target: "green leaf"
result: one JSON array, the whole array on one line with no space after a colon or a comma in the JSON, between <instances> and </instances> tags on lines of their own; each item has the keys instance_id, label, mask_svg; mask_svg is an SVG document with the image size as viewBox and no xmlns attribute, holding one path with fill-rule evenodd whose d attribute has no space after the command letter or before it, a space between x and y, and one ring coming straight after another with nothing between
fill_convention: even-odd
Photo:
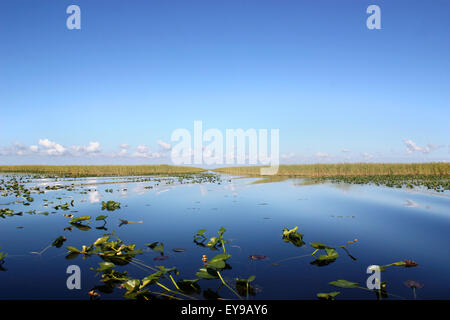
<instances>
[{"instance_id":1,"label":"green leaf","mask_svg":"<svg viewBox=\"0 0 450 320\"><path fill-rule=\"evenodd\" d=\"M303 246L305 244L303 241L303 234L297 233L298 227L297 225L295 228L288 230L290 229L284 228L283 231L283 240L286 242L290 242L296 246L299 247Z\"/></svg>"},{"instance_id":2,"label":"green leaf","mask_svg":"<svg viewBox=\"0 0 450 320\"><path fill-rule=\"evenodd\" d=\"M109 240L109 236L106 236L99 238L94 242L94 246L99 246L108 241Z\"/></svg>"},{"instance_id":3,"label":"green leaf","mask_svg":"<svg viewBox=\"0 0 450 320\"><path fill-rule=\"evenodd\" d=\"M196 273L196 276L199 278L209 280L218 278L217 272L214 270L207 268L201 268L200 271Z\"/></svg>"},{"instance_id":4,"label":"green leaf","mask_svg":"<svg viewBox=\"0 0 450 320\"><path fill-rule=\"evenodd\" d=\"M218 232L220 237L224 236L223 235L226 231L227 230L223 227L221 227Z\"/></svg>"},{"instance_id":5,"label":"green leaf","mask_svg":"<svg viewBox=\"0 0 450 320\"><path fill-rule=\"evenodd\" d=\"M329 282L329 284L337 287L346 288L358 288L359 286L359 284L354 282L352 282L345 280L339 280L335 281Z\"/></svg>"},{"instance_id":6,"label":"green leaf","mask_svg":"<svg viewBox=\"0 0 450 320\"><path fill-rule=\"evenodd\" d=\"M317 294L317 297L322 300L335 300L335 297L341 293L339 292L331 292L329 293L321 293Z\"/></svg>"},{"instance_id":7,"label":"green leaf","mask_svg":"<svg viewBox=\"0 0 450 320\"><path fill-rule=\"evenodd\" d=\"M68 249L70 253L82 253L82 251L74 247L70 246L66 247L67 251Z\"/></svg>"},{"instance_id":8,"label":"green leaf","mask_svg":"<svg viewBox=\"0 0 450 320\"><path fill-rule=\"evenodd\" d=\"M211 237L208 243L207 244L208 247L215 247L218 243L220 239L218 238L220 237Z\"/></svg>"},{"instance_id":9,"label":"green leaf","mask_svg":"<svg viewBox=\"0 0 450 320\"><path fill-rule=\"evenodd\" d=\"M334 260L338 258L339 257L338 252L334 249L330 248L326 248L327 255L320 255L318 259L319 260Z\"/></svg>"},{"instance_id":10,"label":"green leaf","mask_svg":"<svg viewBox=\"0 0 450 320\"><path fill-rule=\"evenodd\" d=\"M101 262L99 263L100 267L100 268L96 270L99 271L104 271L112 269L115 265L114 263L110 262Z\"/></svg>"},{"instance_id":11,"label":"green leaf","mask_svg":"<svg viewBox=\"0 0 450 320\"><path fill-rule=\"evenodd\" d=\"M137 279L131 279L124 283L123 286L127 289L127 293L129 293L134 291L138 289L139 289L139 287L140 281Z\"/></svg>"},{"instance_id":12,"label":"green leaf","mask_svg":"<svg viewBox=\"0 0 450 320\"><path fill-rule=\"evenodd\" d=\"M53 241L52 246L55 246L56 248L60 248L67 239L63 236L61 236L59 237Z\"/></svg>"},{"instance_id":13,"label":"green leaf","mask_svg":"<svg viewBox=\"0 0 450 320\"><path fill-rule=\"evenodd\" d=\"M220 270L225 268L226 264L226 260L230 258L232 256L228 254L219 254L213 258L207 263L207 267Z\"/></svg>"},{"instance_id":14,"label":"green leaf","mask_svg":"<svg viewBox=\"0 0 450 320\"><path fill-rule=\"evenodd\" d=\"M164 254L164 244L159 242L153 242L155 243L148 244L146 245L150 248L155 251L160 252L163 256Z\"/></svg>"},{"instance_id":15,"label":"green leaf","mask_svg":"<svg viewBox=\"0 0 450 320\"><path fill-rule=\"evenodd\" d=\"M249 283L254 281L256 278L253 274L252 276L250 276L247 280Z\"/></svg>"},{"instance_id":16,"label":"green leaf","mask_svg":"<svg viewBox=\"0 0 450 320\"><path fill-rule=\"evenodd\" d=\"M83 217L78 217L72 218L69 222L69 223L74 224L79 223L83 221L86 221L92 218L89 216L81 216Z\"/></svg>"},{"instance_id":17,"label":"green leaf","mask_svg":"<svg viewBox=\"0 0 450 320\"><path fill-rule=\"evenodd\" d=\"M200 236L204 236L204 235L207 230L205 229L202 229L198 230L196 235Z\"/></svg>"},{"instance_id":18,"label":"green leaf","mask_svg":"<svg viewBox=\"0 0 450 320\"><path fill-rule=\"evenodd\" d=\"M318 242L317 242L310 243L310 246L317 249L332 249L332 248L325 244Z\"/></svg>"}]
</instances>

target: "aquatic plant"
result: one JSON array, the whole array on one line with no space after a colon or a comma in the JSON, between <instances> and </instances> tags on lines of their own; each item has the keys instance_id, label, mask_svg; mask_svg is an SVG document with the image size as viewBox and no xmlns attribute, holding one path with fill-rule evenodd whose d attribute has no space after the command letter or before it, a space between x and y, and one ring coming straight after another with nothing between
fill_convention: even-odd
<instances>
[{"instance_id":1,"label":"aquatic plant","mask_svg":"<svg viewBox=\"0 0 450 320\"><path fill-rule=\"evenodd\" d=\"M283 239L285 242L289 242L298 247L300 247L304 245L305 244L303 241L303 235L297 232L298 228L298 226L296 226L296 227L290 230L286 228L284 229L283 230L283 236L282 234Z\"/></svg>"},{"instance_id":2,"label":"aquatic plant","mask_svg":"<svg viewBox=\"0 0 450 320\"><path fill-rule=\"evenodd\" d=\"M3 264L4 263L4 259L7 257L7 253L0 252L0 264Z\"/></svg>"},{"instance_id":3,"label":"aquatic plant","mask_svg":"<svg viewBox=\"0 0 450 320\"><path fill-rule=\"evenodd\" d=\"M331 292L329 293L318 293L317 295L318 299L323 300L335 300L335 297L341 293L339 292Z\"/></svg>"},{"instance_id":4,"label":"aquatic plant","mask_svg":"<svg viewBox=\"0 0 450 320\"><path fill-rule=\"evenodd\" d=\"M415 300L416 298L416 289L420 289L424 287L425 286L421 283L417 281L412 280L408 280L404 283L409 289L410 287L413 291L413 296Z\"/></svg>"},{"instance_id":5,"label":"aquatic plant","mask_svg":"<svg viewBox=\"0 0 450 320\"><path fill-rule=\"evenodd\" d=\"M116 202L112 200L106 202L104 201L102 201L102 210L114 211L115 210L120 209L120 205L122 205L118 202Z\"/></svg>"}]
</instances>

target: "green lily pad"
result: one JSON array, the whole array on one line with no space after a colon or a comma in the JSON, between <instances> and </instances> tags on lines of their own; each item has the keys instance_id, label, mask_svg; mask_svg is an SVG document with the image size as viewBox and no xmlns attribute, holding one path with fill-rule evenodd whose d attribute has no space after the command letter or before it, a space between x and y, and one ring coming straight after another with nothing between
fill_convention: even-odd
<instances>
[{"instance_id":1,"label":"green lily pad","mask_svg":"<svg viewBox=\"0 0 450 320\"><path fill-rule=\"evenodd\" d=\"M331 292L329 293L321 293L317 294L317 297L321 300L335 300L335 297L341 293L339 292Z\"/></svg>"},{"instance_id":2,"label":"green lily pad","mask_svg":"<svg viewBox=\"0 0 450 320\"><path fill-rule=\"evenodd\" d=\"M358 288L359 286L359 284L354 282L352 282L345 280L339 280L335 281L329 282L329 284L337 287L346 288Z\"/></svg>"}]
</instances>

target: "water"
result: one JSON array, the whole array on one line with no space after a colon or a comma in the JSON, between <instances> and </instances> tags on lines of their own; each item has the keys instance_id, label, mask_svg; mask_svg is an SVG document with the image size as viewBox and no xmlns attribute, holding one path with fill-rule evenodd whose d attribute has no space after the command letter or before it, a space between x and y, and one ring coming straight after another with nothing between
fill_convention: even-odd
<instances>
[{"instance_id":1,"label":"water","mask_svg":"<svg viewBox=\"0 0 450 320\"><path fill-rule=\"evenodd\" d=\"M417 262L419 266L414 268L392 267L382 273L382 281L387 281L390 299L413 298L412 290L403 284L408 280L417 280L425 286L416 292L419 299L450 299L450 257L447 248L450 243L450 200L448 192L439 194L421 190L396 189L366 185L326 184L302 185L300 180L255 184L256 179L231 179L224 175L221 183L199 183L181 184L155 180L135 182L136 178L92 178L60 180L56 183L51 179L33 179L24 185L28 188L38 186L43 190L47 185L62 184L76 184L72 192L65 189L47 191L42 194L31 193L34 200L30 206L25 206L13 195L0 198L0 207L25 212L21 215L0 219L0 251L8 253L0 275L0 299L89 299L88 292L96 286L101 285L100 276L89 268L98 268L99 257L66 259L66 246L80 247L92 243L104 234L113 231L127 244L134 243L145 252L137 257L148 265L176 266L180 272L178 278L195 279L195 274L202 265L202 254L210 258L221 252L198 246L193 242L193 235L200 229L207 229L207 236L214 237L221 226L226 227L225 238L231 242L225 246L232 257L228 262L233 269L221 271L225 279L232 287L235 278L247 278L253 274L257 279L252 283L256 294L249 299L316 299L316 293L340 291L339 299L376 299L375 293L360 289L343 289L330 286L328 282L343 279L358 283L364 287L368 276L366 270L369 265L383 265L407 259ZM314 266L310 242L322 242L338 249L339 259L326 266ZM231 291L221 285L219 280L199 280L202 291L211 290L224 298L236 298ZM305 245L301 247L282 241L282 228L292 228L296 225L304 236ZM81 290L68 290L66 268L73 263L81 267ZM92 216L88 231L76 229L67 230L69 218L62 216L72 212L74 216ZM163 242L168 261L153 261L159 254L144 245L155 241ZM129 276L141 279L151 273L132 264L116 269L129 272ZM121 203L121 209L111 212L101 210L101 201L115 200ZM50 247L40 255L29 253L41 251L61 235L68 239L61 248ZM116 289L111 293L102 293L102 299L121 299L125 290ZM68 211L54 210L53 206L74 200L74 206ZM103 226L103 221L94 221L98 215L108 215L105 230L96 229ZM359 241L346 247L350 257L340 246L354 239ZM265 255L267 259L255 261L248 258L252 255ZM120 219L143 223L132 223L120 226ZM186 252L176 253L172 248L185 248ZM55 202L44 207L45 199ZM26 214L30 210L36 210L36 214ZM297 256L305 257L282 261ZM47 216L38 212L49 211ZM113 188L113 193L104 192Z\"/></svg>"}]
</instances>

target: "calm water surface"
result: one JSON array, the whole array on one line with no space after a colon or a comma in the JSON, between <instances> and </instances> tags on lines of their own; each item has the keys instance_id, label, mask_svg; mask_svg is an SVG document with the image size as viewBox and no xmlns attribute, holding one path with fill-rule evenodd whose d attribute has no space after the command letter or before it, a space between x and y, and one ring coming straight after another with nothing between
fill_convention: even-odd
<instances>
[{"instance_id":1,"label":"calm water surface","mask_svg":"<svg viewBox=\"0 0 450 320\"><path fill-rule=\"evenodd\" d=\"M302 185L300 180L255 184L256 179L231 179L223 175L223 183L166 184L154 181L134 182L134 178L92 178L60 180L56 182L52 179L33 179L25 187L75 183L76 187L71 191L63 189L30 195L35 199L29 207L19 203L14 195L0 198L0 207L24 212L22 216L0 218L0 251L9 253L0 272L0 299L88 299L88 291L101 284L100 277L91 267L96 268L101 260L96 256L84 259L80 256L73 260L66 260L66 246L80 247L92 243L105 233L113 231L127 244L134 243L145 252L137 257L149 265L176 266L180 271L180 278L195 279L195 274L202 265L201 259L204 254L211 258L219 253L196 245L192 236L200 229L207 229L208 237L215 236L220 227L226 227L227 251L233 255L229 262L233 269L222 271L223 276L231 285L236 277L245 278L255 274L254 284L256 295L250 299L316 299L316 293L340 291L339 299L376 299L374 292L357 289L341 289L330 286L328 282L341 279L357 282L364 286L367 278L366 270L369 265L383 265L407 259L415 261L420 265L414 268L392 267L382 274L382 280L388 282L388 292L394 294L389 299L412 298L412 290L403 285L406 280L417 280L425 286L416 292L419 299L450 299L450 255L447 250L450 243L450 198L448 192L439 194L421 190L392 189L383 187L337 184ZM339 259L326 266L315 266L309 242L322 242L338 249ZM68 290L66 286L66 268L73 264L79 265L82 273L82 290ZM63 230L70 225L65 216L72 212L76 216L92 216L89 230ZM297 247L282 240L282 229L296 227L304 236L305 246ZM202 290L212 289L224 298L236 298L217 280L200 280ZM144 245L155 241L163 242L168 261L153 261L159 255ZM141 279L151 273L129 264L121 270L127 270L130 276ZM102 211L101 201L115 200L121 203L121 209L112 212ZM61 235L68 239L61 248L50 247L40 255L29 253L41 251ZM102 299L121 299L124 291L117 289L111 294L102 294ZM73 201L75 206L68 211L54 210L53 206ZM104 224L94 218L100 215L108 215L106 230L96 229ZM347 247L350 256L338 246L356 238L358 242ZM268 259L255 261L248 258L252 255L265 255ZM120 219L140 222L120 226ZM186 252L174 253L172 248L185 248ZM310 255L297 259L278 261L302 255ZM43 199L54 202L45 208ZM34 214L26 214L30 210L36 210ZM104 191L113 188L113 194ZM38 214L48 211L48 215Z\"/></svg>"}]
</instances>

